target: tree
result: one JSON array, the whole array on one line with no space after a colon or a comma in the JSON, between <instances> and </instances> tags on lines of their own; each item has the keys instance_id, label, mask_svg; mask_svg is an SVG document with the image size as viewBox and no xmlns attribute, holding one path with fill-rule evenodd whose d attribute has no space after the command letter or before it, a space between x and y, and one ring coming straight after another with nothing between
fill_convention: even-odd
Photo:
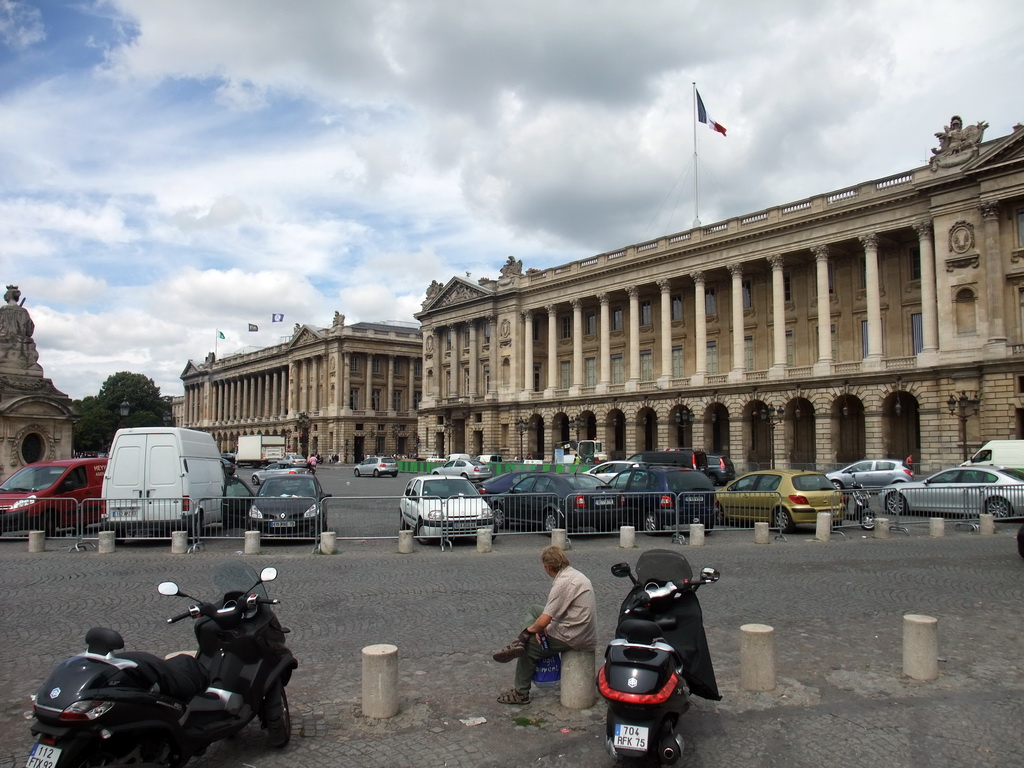
<instances>
[{"instance_id":1,"label":"tree","mask_svg":"<svg viewBox=\"0 0 1024 768\"><path fill-rule=\"evenodd\" d=\"M163 426L172 417L169 399L162 397L153 380L142 374L127 372L118 372L107 378L96 396L90 396L73 403L81 417L75 428L74 447L75 452L107 450L117 429L123 427ZM129 413L125 418L121 414L122 403L127 403Z\"/></svg>"}]
</instances>

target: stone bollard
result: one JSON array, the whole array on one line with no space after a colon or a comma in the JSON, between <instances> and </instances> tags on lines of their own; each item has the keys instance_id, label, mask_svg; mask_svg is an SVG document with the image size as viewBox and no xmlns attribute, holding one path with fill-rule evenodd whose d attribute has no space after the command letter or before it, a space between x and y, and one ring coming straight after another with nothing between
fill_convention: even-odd
<instances>
[{"instance_id":1,"label":"stone bollard","mask_svg":"<svg viewBox=\"0 0 1024 768\"><path fill-rule=\"evenodd\" d=\"M938 675L938 655L937 618L915 614L904 614L903 651L903 673L913 679L925 681L936 679Z\"/></svg>"},{"instance_id":2,"label":"stone bollard","mask_svg":"<svg viewBox=\"0 0 1024 768\"><path fill-rule=\"evenodd\" d=\"M492 529L490 528L479 528L477 531L477 537L476 548L478 553L491 553L493 548Z\"/></svg>"},{"instance_id":3,"label":"stone bollard","mask_svg":"<svg viewBox=\"0 0 1024 768\"><path fill-rule=\"evenodd\" d=\"M559 547L564 551L569 550L567 533L566 529L560 529L556 528L551 530L551 545Z\"/></svg>"},{"instance_id":4,"label":"stone bollard","mask_svg":"<svg viewBox=\"0 0 1024 768\"><path fill-rule=\"evenodd\" d=\"M698 523L691 523L689 527L690 538L689 539L689 545L698 547L705 545L705 525Z\"/></svg>"},{"instance_id":5,"label":"stone bollard","mask_svg":"<svg viewBox=\"0 0 1024 768\"><path fill-rule=\"evenodd\" d=\"M560 700L563 707L575 710L587 709L593 706L596 700L595 671L596 651L584 651L570 650L561 652Z\"/></svg>"},{"instance_id":6,"label":"stone bollard","mask_svg":"<svg viewBox=\"0 0 1024 768\"><path fill-rule=\"evenodd\" d=\"M398 688L398 647L390 644L377 644L364 647L362 651L362 712L365 717L382 719L393 717L399 711Z\"/></svg>"},{"instance_id":7,"label":"stone bollard","mask_svg":"<svg viewBox=\"0 0 1024 768\"><path fill-rule=\"evenodd\" d=\"M816 516L816 529L815 538L819 541L826 542L830 540L832 527L832 513L828 512L818 512Z\"/></svg>"},{"instance_id":8,"label":"stone bollard","mask_svg":"<svg viewBox=\"0 0 1024 768\"><path fill-rule=\"evenodd\" d=\"M319 550L321 554L332 555L337 553L337 533L333 531L322 531L320 537Z\"/></svg>"},{"instance_id":9,"label":"stone bollard","mask_svg":"<svg viewBox=\"0 0 1024 768\"><path fill-rule=\"evenodd\" d=\"M979 515L979 533L982 535L993 535L995 532L994 517L991 513L983 513Z\"/></svg>"},{"instance_id":10,"label":"stone bollard","mask_svg":"<svg viewBox=\"0 0 1024 768\"><path fill-rule=\"evenodd\" d=\"M246 531L244 535L244 554L249 555L256 555L260 554L261 544L259 531Z\"/></svg>"},{"instance_id":11,"label":"stone bollard","mask_svg":"<svg viewBox=\"0 0 1024 768\"><path fill-rule=\"evenodd\" d=\"M115 531L101 531L98 535L98 544L97 548L98 554L109 554L114 553L116 540Z\"/></svg>"},{"instance_id":12,"label":"stone bollard","mask_svg":"<svg viewBox=\"0 0 1024 768\"><path fill-rule=\"evenodd\" d=\"M45 552L45 542L46 538L45 531L29 531L28 540L28 553L38 553Z\"/></svg>"},{"instance_id":13,"label":"stone bollard","mask_svg":"<svg viewBox=\"0 0 1024 768\"><path fill-rule=\"evenodd\" d=\"M770 544L769 524L768 522L755 522L754 527L754 544Z\"/></svg>"},{"instance_id":14,"label":"stone bollard","mask_svg":"<svg viewBox=\"0 0 1024 768\"><path fill-rule=\"evenodd\" d=\"M178 555L187 553L188 549L188 531L171 531L171 554Z\"/></svg>"},{"instance_id":15,"label":"stone bollard","mask_svg":"<svg viewBox=\"0 0 1024 768\"><path fill-rule=\"evenodd\" d=\"M883 517L879 517L874 519L874 526L873 537L877 539L886 539L890 538L890 519Z\"/></svg>"},{"instance_id":16,"label":"stone bollard","mask_svg":"<svg viewBox=\"0 0 1024 768\"><path fill-rule=\"evenodd\" d=\"M619 547L630 549L635 548L635 526L623 525L620 528L620 534Z\"/></svg>"},{"instance_id":17,"label":"stone bollard","mask_svg":"<svg viewBox=\"0 0 1024 768\"><path fill-rule=\"evenodd\" d=\"M932 537L941 537L945 536L945 522L944 518L933 517L929 519L929 535Z\"/></svg>"},{"instance_id":18,"label":"stone bollard","mask_svg":"<svg viewBox=\"0 0 1024 768\"><path fill-rule=\"evenodd\" d=\"M774 635L773 627L762 624L747 624L741 626L741 647L740 652L741 674L741 688L750 691L768 691L776 688Z\"/></svg>"},{"instance_id":19,"label":"stone bollard","mask_svg":"<svg viewBox=\"0 0 1024 768\"><path fill-rule=\"evenodd\" d=\"M413 552L413 543L414 539L412 530L400 530L398 540L398 554L409 554Z\"/></svg>"}]
</instances>

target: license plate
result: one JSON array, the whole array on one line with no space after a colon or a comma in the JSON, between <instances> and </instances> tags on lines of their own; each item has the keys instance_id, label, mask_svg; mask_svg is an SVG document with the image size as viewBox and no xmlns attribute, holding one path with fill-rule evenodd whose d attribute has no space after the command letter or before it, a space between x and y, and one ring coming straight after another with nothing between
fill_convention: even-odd
<instances>
[{"instance_id":1,"label":"license plate","mask_svg":"<svg viewBox=\"0 0 1024 768\"><path fill-rule=\"evenodd\" d=\"M620 723L616 723L613 745L616 749L621 749L641 751L646 751L648 742L648 728Z\"/></svg>"},{"instance_id":2,"label":"license plate","mask_svg":"<svg viewBox=\"0 0 1024 768\"><path fill-rule=\"evenodd\" d=\"M607 499L603 498L599 498L594 501L594 506L609 506L613 504L615 500L610 498Z\"/></svg>"},{"instance_id":3,"label":"license plate","mask_svg":"<svg viewBox=\"0 0 1024 768\"><path fill-rule=\"evenodd\" d=\"M60 748L37 743L34 747L27 760L25 768L54 768L58 762L61 752Z\"/></svg>"},{"instance_id":4,"label":"license plate","mask_svg":"<svg viewBox=\"0 0 1024 768\"><path fill-rule=\"evenodd\" d=\"M688 497L684 497L683 501L687 503L694 504L698 504L703 502L704 498L700 496L690 496Z\"/></svg>"},{"instance_id":5,"label":"license plate","mask_svg":"<svg viewBox=\"0 0 1024 768\"><path fill-rule=\"evenodd\" d=\"M270 528L292 528L296 527L296 521L270 521Z\"/></svg>"}]
</instances>

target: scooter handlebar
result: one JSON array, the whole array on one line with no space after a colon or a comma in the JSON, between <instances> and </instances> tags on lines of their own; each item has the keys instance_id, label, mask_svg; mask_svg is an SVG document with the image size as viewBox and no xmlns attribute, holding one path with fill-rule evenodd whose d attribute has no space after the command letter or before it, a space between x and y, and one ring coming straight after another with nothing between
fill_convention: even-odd
<instances>
[{"instance_id":1,"label":"scooter handlebar","mask_svg":"<svg viewBox=\"0 0 1024 768\"><path fill-rule=\"evenodd\" d=\"M176 616L169 618L165 621L169 624L175 623L191 616L191 611L186 611Z\"/></svg>"}]
</instances>

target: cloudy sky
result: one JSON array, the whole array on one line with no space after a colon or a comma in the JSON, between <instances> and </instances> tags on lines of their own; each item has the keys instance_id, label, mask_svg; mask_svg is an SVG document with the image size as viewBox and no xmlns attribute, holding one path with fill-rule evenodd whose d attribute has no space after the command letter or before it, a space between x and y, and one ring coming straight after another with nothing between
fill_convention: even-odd
<instances>
[{"instance_id":1,"label":"cloudy sky","mask_svg":"<svg viewBox=\"0 0 1024 768\"><path fill-rule=\"evenodd\" d=\"M432 279L495 277L510 254L531 268L552 266L691 227L696 212L704 224L924 165L952 113L991 123L985 138L1004 136L1024 117L1019 88L1024 78L1024 13L1018 0L776 0L617 0L173 0L0 0L0 281L19 285L34 320L41 365L58 388L76 398L96 393L109 374L124 370L150 375L165 394L181 394L180 373L189 360L279 343L298 322L326 327L338 310L350 321L412 320ZM693 81L725 137L698 126L700 207L695 211Z\"/></svg>"}]
</instances>

